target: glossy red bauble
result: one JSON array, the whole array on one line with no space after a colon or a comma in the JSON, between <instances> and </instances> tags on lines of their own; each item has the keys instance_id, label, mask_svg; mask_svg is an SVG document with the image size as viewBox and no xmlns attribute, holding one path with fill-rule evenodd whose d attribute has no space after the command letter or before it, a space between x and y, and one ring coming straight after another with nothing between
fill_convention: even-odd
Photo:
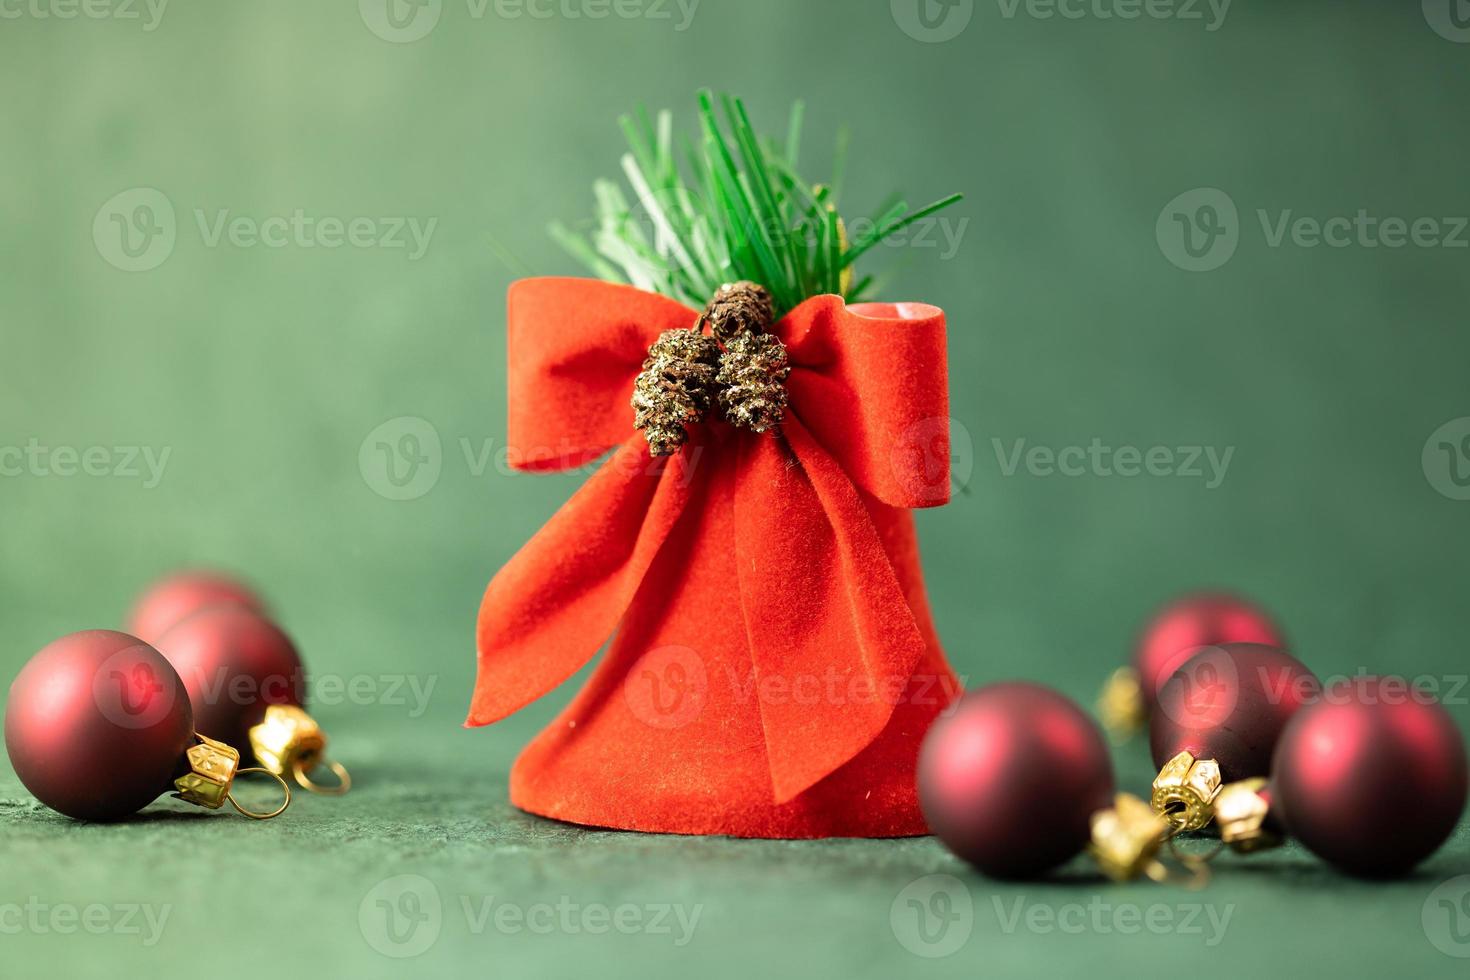
<instances>
[{"instance_id":1,"label":"glossy red bauble","mask_svg":"<svg viewBox=\"0 0 1470 980\"><path fill-rule=\"evenodd\" d=\"M1043 686L1023 681L989 685L966 695L932 726L922 746L918 770L920 803L930 828L952 851L988 875L1011 878L1035 876L1079 854L1089 839L1091 814L1112 804L1115 780L1104 737L1095 722L1069 699Z\"/></svg>"},{"instance_id":2,"label":"glossy red bauble","mask_svg":"<svg viewBox=\"0 0 1470 980\"><path fill-rule=\"evenodd\" d=\"M5 717L5 741L12 764L23 785L42 803L70 817L93 820L115 820L135 812L172 788L174 778L186 770L186 753L194 741L190 703L181 679L158 652L131 635L104 630L73 633L46 646L25 665L10 688Z\"/></svg>"},{"instance_id":3,"label":"glossy red bauble","mask_svg":"<svg viewBox=\"0 0 1470 980\"><path fill-rule=\"evenodd\" d=\"M1274 807L1291 835L1318 856L1351 873L1373 877L1403 874L1436 850L1453 831L1466 805L1467 761L1463 737L1448 713L1429 696L1400 678L1355 678L1330 687L1319 702L1303 710L1289 724L1276 749L1273 768Z\"/></svg>"},{"instance_id":4,"label":"glossy red bauble","mask_svg":"<svg viewBox=\"0 0 1470 980\"><path fill-rule=\"evenodd\" d=\"M274 623L242 606L223 605L203 609L173 626L159 639L157 646L181 677L192 703L196 727L201 733L236 747L247 759L251 753L249 730L263 719L267 707L276 704L305 706L306 686L303 664L291 639Z\"/></svg>"},{"instance_id":5,"label":"glossy red bauble","mask_svg":"<svg viewBox=\"0 0 1470 980\"><path fill-rule=\"evenodd\" d=\"M1186 660L1202 647L1234 643L1252 643L1279 647L1285 645L1282 633L1266 613L1245 599L1225 593L1200 593L1179 599L1162 609L1144 629L1134 659L1141 693L1148 711L1152 712L1164 683Z\"/></svg>"},{"instance_id":6,"label":"glossy red bauble","mask_svg":"<svg viewBox=\"0 0 1470 980\"><path fill-rule=\"evenodd\" d=\"M175 574L152 585L136 603L129 617L128 632L149 643L156 643L163 633L185 618L202 609L217 605L235 605L264 615L266 607L262 599L242 582L221 574L198 571Z\"/></svg>"},{"instance_id":7,"label":"glossy red bauble","mask_svg":"<svg viewBox=\"0 0 1470 980\"><path fill-rule=\"evenodd\" d=\"M1311 671L1284 650L1259 644L1234 643L1202 648L1177 669L1162 688L1156 709L1149 719L1150 743L1155 765L1161 766L1185 750L1197 759L1213 759L1218 763L1224 783L1268 774L1277 740L1294 714L1319 694L1320 684Z\"/></svg>"}]
</instances>

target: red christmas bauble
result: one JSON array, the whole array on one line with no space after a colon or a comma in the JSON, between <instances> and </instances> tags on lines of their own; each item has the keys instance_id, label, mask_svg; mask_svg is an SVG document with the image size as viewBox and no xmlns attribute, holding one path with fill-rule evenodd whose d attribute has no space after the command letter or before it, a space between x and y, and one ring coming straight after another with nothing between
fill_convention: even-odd
<instances>
[{"instance_id":1,"label":"red christmas bauble","mask_svg":"<svg viewBox=\"0 0 1470 980\"><path fill-rule=\"evenodd\" d=\"M264 615L267 611L264 601L248 586L230 577L215 573L196 571L172 575L154 584L139 598L129 617L128 632L149 643L156 643L163 633L183 619L204 608L216 605L236 605Z\"/></svg>"},{"instance_id":2,"label":"red christmas bauble","mask_svg":"<svg viewBox=\"0 0 1470 980\"><path fill-rule=\"evenodd\" d=\"M1437 849L1454 830L1466 805L1467 761L1463 737L1449 715L1439 704L1401 678L1354 678L1328 688L1320 702L1303 710L1290 723L1276 748L1272 775L1276 807L1289 833L1318 856L1351 873L1374 877L1404 874Z\"/></svg>"},{"instance_id":3,"label":"red christmas bauble","mask_svg":"<svg viewBox=\"0 0 1470 980\"><path fill-rule=\"evenodd\" d=\"M1275 647L1257 644L1237 643L1202 648L1176 670L1162 688L1156 709L1150 718L1150 744L1155 765L1161 766L1185 750L1197 759L1213 759L1218 763L1224 783L1269 774L1274 748L1289 719L1305 704L1316 698L1321 686L1314 674L1293 656Z\"/></svg>"},{"instance_id":4,"label":"red christmas bauble","mask_svg":"<svg viewBox=\"0 0 1470 980\"><path fill-rule=\"evenodd\" d=\"M1134 659L1140 689L1148 711L1152 713L1162 688L1174 672L1200 648L1233 643L1253 643L1279 647L1284 645L1282 633L1266 613L1245 599L1225 593L1200 593L1179 599L1163 608L1144 629Z\"/></svg>"},{"instance_id":5,"label":"red christmas bauble","mask_svg":"<svg viewBox=\"0 0 1470 980\"><path fill-rule=\"evenodd\" d=\"M1061 864L1080 852L1089 840L1091 814L1112 804L1115 778L1104 738L1096 723L1072 701L1050 689L1027 681L991 684L966 695L932 726L922 746L918 769L918 788L922 808L930 828L952 851L988 875L1009 878L1031 877Z\"/></svg>"},{"instance_id":6,"label":"red christmas bauble","mask_svg":"<svg viewBox=\"0 0 1470 980\"><path fill-rule=\"evenodd\" d=\"M202 609L171 627L157 642L157 646L182 679L193 708L196 730L236 748L248 759L251 753L249 730L262 721L267 707L274 704L304 706L306 697L305 669L293 642L276 624L241 605L220 605Z\"/></svg>"},{"instance_id":7,"label":"red christmas bauble","mask_svg":"<svg viewBox=\"0 0 1470 980\"><path fill-rule=\"evenodd\" d=\"M182 682L168 662L153 648L129 635L105 629L70 634L46 646L27 663L10 687L5 718L5 741L12 765L24 785L42 803L72 818L113 821L135 812L172 788L173 778L187 770L186 753L194 741L190 703Z\"/></svg>"}]
</instances>

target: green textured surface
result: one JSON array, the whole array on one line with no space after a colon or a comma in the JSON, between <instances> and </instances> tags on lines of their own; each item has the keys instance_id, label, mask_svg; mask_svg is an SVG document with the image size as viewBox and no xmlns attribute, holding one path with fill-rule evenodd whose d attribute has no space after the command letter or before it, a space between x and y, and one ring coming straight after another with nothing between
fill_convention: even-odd
<instances>
[{"instance_id":1,"label":"green textured surface","mask_svg":"<svg viewBox=\"0 0 1470 980\"><path fill-rule=\"evenodd\" d=\"M163 803L122 827L77 826L33 806L6 770L0 781L0 976L539 975L1121 976L1166 968L1195 976L1464 974L1439 882L1470 872L1470 843L1463 832L1414 879L1370 886L1334 876L1297 850L1223 866L1207 891L1100 884L1080 866L1046 883L1000 886L965 874L933 841L778 844L585 833L516 815L504 801L508 761L566 693L491 731L458 729L472 675L472 614L485 580L576 487L579 477L517 478L466 461L504 440L504 286L519 274L573 272L542 227L588 213L591 179L616 172L616 113L640 102L688 111L696 85L736 90L772 129L794 95L808 99L808 169L818 169L839 121L855 126L847 200L862 212L897 184L916 202L963 190L959 248L880 249L902 271L891 295L941 304L950 313L953 413L974 441L966 494L919 519L936 619L958 669L973 682L1028 675L1088 699L1151 606L1185 587L1223 583L1263 596L1288 624L1300 655L1323 675L1389 669L1456 683L1464 677L1463 615L1470 505L1436 491L1420 452L1440 425L1467 415L1467 249L1271 246L1256 216L1464 217L1470 46L1435 34L1417 3L1236 2L1217 31L1188 19L1038 18L1008 3L977 3L970 26L948 43L920 44L899 29L887 3L702 0L685 32L672 20L507 17L449 0L434 31L414 44L388 44L365 27L355 3L170 4L159 24L22 15L0 19L0 257L0 446L167 448L162 482L24 472L0 477L0 673L67 630L116 623L142 583L181 564L214 563L245 571L267 588L320 678L376 678L378 695L320 710L361 787L344 800L307 799L265 826ZM290 215L298 207L314 217L436 217L428 251L209 246L193 217ZM1007 475L992 444L1234 447L1227 478ZM690 943L655 934L475 930L488 899L514 907L670 904L703 911ZM1214 272L1185 273L1164 257L1154 227L1167 201L1199 186L1225 189L1242 216L1238 252ZM126 273L103 260L91 233L99 207L136 186L161 190L179 215L175 251L153 271ZM974 900L972 935L954 956L930 961L899 943L889 915L903 888L933 873L959 874ZM390 501L358 450L379 424L405 415L429 419L444 446L439 481L418 500ZM382 956L370 888L404 873L423 876L443 901L437 941L414 960ZM10 927L9 905L169 906L162 938ZM1086 910L1094 902L1195 919L1127 935ZM386 694L403 675L434 689L422 715ZM1143 789L1148 767L1135 748L1119 757L1125 786ZM1206 949L1210 915L1233 910L1222 942Z\"/></svg>"}]
</instances>

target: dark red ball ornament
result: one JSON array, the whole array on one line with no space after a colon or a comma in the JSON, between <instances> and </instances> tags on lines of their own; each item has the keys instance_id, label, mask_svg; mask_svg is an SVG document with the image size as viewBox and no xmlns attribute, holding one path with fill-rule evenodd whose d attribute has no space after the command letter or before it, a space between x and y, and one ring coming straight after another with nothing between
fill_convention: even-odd
<instances>
[{"instance_id":1,"label":"dark red ball ornament","mask_svg":"<svg viewBox=\"0 0 1470 980\"><path fill-rule=\"evenodd\" d=\"M1017 878L1038 875L1072 858L1088 843L1092 814L1113 804L1114 776L1105 741L1095 722L1070 700L1043 686L1023 681L993 684L968 694L932 727L922 746L918 769L920 803L932 831L955 853L983 872L996 877Z\"/></svg>"},{"instance_id":2,"label":"dark red ball ornament","mask_svg":"<svg viewBox=\"0 0 1470 980\"><path fill-rule=\"evenodd\" d=\"M303 664L293 641L273 622L240 605L215 605L196 612L173 625L157 641L158 648L182 678L194 712L197 728L247 754L251 751L250 730L262 722L269 705L305 706L306 684Z\"/></svg>"},{"instance_id":3,"label":"dark red ball ornament","mask_svg":"<svg viewBox=\"0 0 1470 980\"><path fill-rule=\"evenodd\" d=\"M1154 763L1162 768L1154 783L1152 803L1178 830L1199 830L1213 817L1212 805L1223 784L1269 774L1275 745L1291 717L1321 691L1317 678L1300 661L1278 648L1257 644L1234 643L1200 649L1173 673L1161 690L1157 707L1150 719L1150 741Z\"/></svg>"},{"instance_id":4,"label":"dark red ball ornament","mask_svg":"<svg viewBox=\"0 0 1470 980\"><path fill-rule=\"evenodd\" d=\"M251 588L236 579L218 573L194 571L176 574L163 579L153 585L139 598L129 617L128 633L150 643L155 643L171 627L199 610L216 605L230 605L242 607L260 614L266 614L266 604Z\"/></svg>"},{"instance_id":5,"label":"dark red ball ornament","mask_svg":"<svg viewBox=\"0 0 1470 980\"><path fill-rule=\"evenodd\" d=\"M6 746L15 771L28 790L44 804L70 817L89 820L115 820L135 812L172 788L175 779L189 769L184 757L195 740L189 698L177 674L157 651L132 636L107 630L91 630L68 635L46 646L25 665L10 688L5 719Z\"/></svg>"},{"instance_id":6,"label":"dark red ball ornament","mask_svg":"<svg viewBox=\"0 0 1470 980\"><path fill-rule=\"evenodd\" d=\"M1106 728L1117 736L1128 736L1144 727L1156 706L1160 690L1175 670L1202 647L1240 642L1282 646L1282 634L1267 614L1249 601L1227 593L1211 592L1188 595L1167 605L1152 618L1141 633L1130 665L1116 670L1104 686L1097 706Z\"/></svg>"},{"instance_id":7,"label":"dark red ball ornament","mask_svg":"<svg viewBox=\"0 0 1470 980\"><path fill-rule=\"evenodd\" d=\"M290 776L301 786L319 794L340 795L351 787L350 775L340 763L323 761L327 740L319 725L306 713L307 683L304 665L292 639L273 622L241 605L214 605L201 610L175 624L158 640L158 648L183 678L199 729L217 732L217 737L277 776ZM330 766L336 782L315 783L310 774L320 763Z\"/></svg>"},{"instance_id":8,"label":"dark red ball ornament","mask_svg":"<svg viewBox=\"0 0 1470 980\"><path fill-rule=\"evenodd\" d=\"M1275 810L1289 833L1318 856L1351 873L1373 878L1404 874L1437 849L1455 828L1466 805L1467 763L1464 741L1451 717L1436 701L1401 678L1352 678L1329 688L1320 700L1294 717L1275 748L1272 782Z\"/></svg>"},{"instance_id":9,"label":"dark red ball ornament","mask_svg":"<svg viewBox=\"0 0 1470 980\"><path fill-rule=\"evenodd\" d=\"M1202 647L1241 643L1280 647L1285 644L1282 632L1264 611L1246 599L1225 593L1200 593L1182 598L1166 606L1147 625L1140 639L1133 663L1146 709L1152 713L1164 685L1177 669Z\"/></svg>"}]
</instances>

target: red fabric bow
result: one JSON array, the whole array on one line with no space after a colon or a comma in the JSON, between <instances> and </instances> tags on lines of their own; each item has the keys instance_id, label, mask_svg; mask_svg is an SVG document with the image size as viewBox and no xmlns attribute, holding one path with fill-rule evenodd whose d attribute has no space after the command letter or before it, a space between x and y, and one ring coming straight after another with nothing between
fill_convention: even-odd
<instances>
[{"instance_id":1,"label":"red fabric bow","mask_svg":"<svg viewBox=\"0 0 1470 980\"><path fill-rule=\"evenodd\" d=\"M938 505L949 500L946 361L943 312L922 304L845 304L838 296L815 296L786 315L774 329L790 354L789 407L779 432L756 436L715 421L695 426L689 445L668 460L651 460L643 435L633 429L632 387L649 347L663 331L693 325L699 313L672 300L633 288L583 279L549 278L516 282L509 291L509 443L512 466L545 472L583 465L616 447L612 457L490 582L478 617L478 676L467 725L494 723L553 689L590 661L634 604L656 602L638 590L689 508L728 499L710 486L730 481L735 579L723 587L737 591L751 665L760 684L820 676L881 691L904 687L933 643L917 569L896 575L894 550L909 547L875 512ZM789 802L854 758L884 730L895 710L891 699L835 698L760 699L758 705L773 802ZM670 615L699 616L687 607Z\"/></svg>"}]
</instances>

